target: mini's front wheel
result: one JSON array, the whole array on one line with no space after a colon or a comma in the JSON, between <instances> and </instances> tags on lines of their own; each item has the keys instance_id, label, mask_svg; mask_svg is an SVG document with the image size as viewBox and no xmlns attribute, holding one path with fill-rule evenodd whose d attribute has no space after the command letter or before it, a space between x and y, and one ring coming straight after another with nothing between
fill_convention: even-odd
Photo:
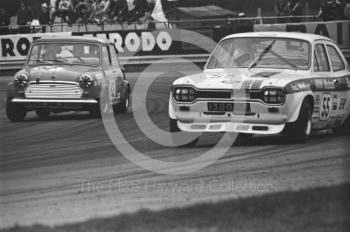
<instances>
[{"instance_id":1,"label":"mini's front wheel","mask_svg":"<svg viewBox=\"0 0 350 232\"><path fill-rule=\"evenodd\" d=\"M27 112L25 108L21 105L19 104L13 103L11 99L8 98L6 104L6 114L9 120L13 122L16 122L23 121L25 117Z\"/></svg>"},{"instance_id":2,"label":"mini's front wheel","mask_svg":"<svg viewBox=\"0 0 350 232\"><path fill-rule=\"evenodd\" d=\"M36 113L39 118L46 118L50 115L50 111L46 109L39 109L35 110Z\"/></svg>"}]
</instances>

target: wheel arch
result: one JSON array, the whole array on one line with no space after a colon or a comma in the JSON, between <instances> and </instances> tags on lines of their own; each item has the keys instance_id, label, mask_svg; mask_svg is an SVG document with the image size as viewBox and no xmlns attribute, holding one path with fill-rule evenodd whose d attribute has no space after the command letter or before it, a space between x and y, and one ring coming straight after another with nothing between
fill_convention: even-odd
<instances>
[{"instance_id":1,"label":"wheel arch","mask_svg":"<svg viewBox=\"0 0 350 232\"><path fill-rule=\"evenodd\" d=\"M296 110L295 110L293 114L290 118L288 122L295 122L298 118L300 111L302 105L305 100L309 100L311 104L312 110L312 114L314 109L314 104L315 102L313 94L309 93L307 93L300 99L302 99L299 103Z\"/></svg>"}]
</instances>

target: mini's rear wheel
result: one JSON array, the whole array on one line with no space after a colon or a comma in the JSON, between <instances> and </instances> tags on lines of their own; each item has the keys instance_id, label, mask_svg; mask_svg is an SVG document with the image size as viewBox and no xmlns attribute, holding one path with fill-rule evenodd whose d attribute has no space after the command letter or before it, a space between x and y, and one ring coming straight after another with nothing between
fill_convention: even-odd
<instances>
[{"instance_id":1,"label":"mini's rear wheel","mask_svg":"<svg viewBox=\"0 0 350 232\"><path fill-rule=\"evenodd\" d=\"M25 108L22 105L14 103L10 100L13 100L8 98L6 104L6 114L9 120L13 121L11 122L16 122L23 121L25 117L27 112Z\"/></svg>"},{"instance_id":2,"label":"mini's rear wheel","mask_svg":"<svg viewBox=\"0 0 350 232\"><path fill-rule=\"evenodd\" d=\"M121 100L120 103L119 103L114 106L113 105L113 110L115 114L120 114L128 112L130 104L130 94L128 90L125 95Z\"/></svg>"},{"instance_id":3,"label":"mini's rear wheel","mask_svg":"<svg viewBox=\"0 0 350 232\"><path fill-rule=\"evenodd\" d=\"M283 132L291 141L298 142L302 143L307 141L309 138L311 134L312 118L312 111L313 107L309 99L305 98L301 106L297 120L295 122L286 124L285 128Z\"/></svg>"},{"instance_id":4,"label":"mini's rear wheel","mask_svg":"<svg viewBox=\"0 0 350 232\"><path fill-rule=\"evenodd\" d=\"M181 131L177 124L177 120L175 119L171 119L170 117L170 132L177 132ZM185 147L190 147L195 146L199 139L199 137L195 138L192 142L191 140L190 142L180 146Z\"/></svg>"},{"instance_id":5,"label":"mini's rear wheel","mask_svg":"<svg viewBox=\"0 0 350 232\"><path fill-rule=\"evenodd\" d=\"M35 110L36 113L39 118L46 118L50 115L50 111L46 109L39 109Z\"/></svg>"}]
</instances>

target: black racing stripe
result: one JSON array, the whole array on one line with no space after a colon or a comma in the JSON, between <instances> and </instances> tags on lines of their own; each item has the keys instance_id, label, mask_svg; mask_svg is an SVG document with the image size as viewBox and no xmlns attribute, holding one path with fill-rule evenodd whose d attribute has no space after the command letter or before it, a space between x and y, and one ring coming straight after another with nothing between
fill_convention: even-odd
<instances>
[{"instance_id":1,"label":"black racing stripe","mask_svg":"<svg viewBox=\"0 0 350 232\"><path fill-rule=\"evenodd\" d=\"M257 73L252 76L253 77L258 77L269 78L275 75L281 73L279 72L259 72L261 73Z\"/></svg>"},{"instance_id":2,"label":"black racing stripe","mask_svg":"<svg viewBox=\"0 0 350 232\"><path fill-rule=\"evenodd\" d=\"M241 89L249 89L253 81L254 80L245 80L242 84Z\"/></svg>"},{"instance_id":3,"label":"black racing stripe","mask_svg":"<svg viewBox=\"0 0 350 232\"><path fill-rule=\"evenodd\" d=\"M261 89L260 88L260 87L262 84L264 80L255 80L252 85L250 89L255 90Z\"/></svg>"}]
</instances>

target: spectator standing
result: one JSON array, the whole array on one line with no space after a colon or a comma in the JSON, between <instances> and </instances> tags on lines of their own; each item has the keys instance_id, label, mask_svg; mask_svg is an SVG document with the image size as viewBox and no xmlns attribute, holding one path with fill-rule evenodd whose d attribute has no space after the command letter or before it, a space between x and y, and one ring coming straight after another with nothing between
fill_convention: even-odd
<instances>
[{"instance_id":1,"label":"spectator standing","mask_svg":"<svg viewBox=\"0 0 350 232\"><path fill-rule=\"evenodd\" d=\"M43 3L42 6L41 11L41 15L39 17L39 22L42 27L42 32L44 33L46 32L46 28L49 23L50 25L50 11L49 13L48 7L46 3Z\"/></svg>"},{"instance_id":2,"label":"spectator standing","mask_svg":"<svg viewBox=\"0 0 350 232\"><path fill-rule=\"evenodd\" d=\"M291 16L302 16L302 5L300 1L301 0L290 0L289 5L288 3L289 11L290 11L289 14ZM291 22L301 22L301 18L292 18Z\"/></svg>"},{"instance_id":3,"label":"spectator standing","mask_svg":"<svg viewBox=\"0 0 350 232\"><path fill-rule=\"evenodd\" d=\"M100 12L99 15L100 15L99 17L99 21L102 22L110 21L109 17L110 7L110 0L105 0L103 6L103 7Z\"/></svg>"},{"instance_id":4,"label":"spectator standing","mask_svg":"<svg viewBox=\"0 0 350 232\"><path fill-rule=\"evenodd\" d=\"M33 19L33 15L31 9L24 3L26 2L21 2L20 5L20 7L17 12L17 23L19 26L18 32L21 33L30 33L30 25Z\"/></svg>"},{"instance_id":5,"label":"spectator standing","mask_svg":"<svg viewBox=\"0 0 350 232\"><path fill-rule=\"evenodd\" d=\"M9 34L10 17L9 16L7 13L7 12L4 8L0 8L0 35L4 35Z\"/></svg>"},{"instance_id":6,"label":"spectator standing","mask_svg":"<svg viewBox=\"0 0 350 232\"><path fill-rule=\"evenodd\" d=\"M75 10L76 16L76 20L78 20L78 23L86 23L88 16L88 8L89 4L87 0L80 0L78 4L76 6L74 12Z\"/></svg>"},{"instance_id":7,"label":"spectator standing","mask_svg":"<svg viewBox=\"0 0 350 232\"><path fill-rule=\"evenodd\" d=\"M275 16L280 17L286 16L286 4L284 0L278 0L277 4L275 6ZM277 22L282 23L286 21L282 18L278 18L277 21Z\"/></svg>"},{"instance_id":8,"label":"spectator standing","mask_svg":"<svg viewBox=\"0 0 350 232\"><path fill-rule=\"evenodd\" d=\"M54 23L55 21L56 16L61 17L61 13L60 12L59 7L61 0L55 0L54 6L54 10L52 10L51 17L51 22Z\"/></svg>"},{"instance_id":9,"label":"spectator standing","mask_svg":"<svg viewBox=\"0 0 350 232\"><path fill-rule=\"evenodd\" d=\"M166 27L168 23L168 21L164 13L162 5L161 0L147 0L148 4L147 11L145 12L149 12L151 18L153 23L155 24L155 28L157 28L157 29Z\"/></svg>"},{"instance_id":10,"label":"spectator standing","mask_svg":"<svg viewBox=\"0 0 350 232\"><path fill-rule=\"evenodd\" d=\"M101 18L102 18L104 13L103 11L105 7L105 1L103 0L98 0L96 1L95 14L94 21L95 23L100 24L101 22Z\"/></svg>"},{"instance_id":11,"label":"spectator standing","mask_svg":"<svg viewBox=\"0 0 350 232\"><path fill-rule=\"evenodd\" d=\"M344 8L343 6L344 11L343 9L344 13L344 19L350 19L350 0L345 0L343 1L344 3Z\"/></svg>"},{"instance_id":12,"label":"spectator standing","mask_svg":"<svg viewBox=\"0 0 350 232\"><path fill-rule=\"evenodd\" d=\"M341 3L337 0L326 0L322 1L319 13L319 17L323 19L325 21L330 21L335 20L342 19L342 10Z\"/></svg>"},{"instance_id":13,"label":"spectator standing","mask_svg":"<svg viewBox=\"0 0 350 232\"><path fill-rule=\"evenodd\" d=\"M61 15L61 21L63 22L67 22L67 16L68 18L70 14L71 6L69 0L61 0L59 4L59 11Z\"/></svg>"},{"instance_id":14,"label":"spectator standing","mask_svg":"<svg viewBox=\"0 0 350 232\"><path fill-rule=\"evenodd\" d=\"M127 2L126 0L116 0L115 3L113 10L112 8L113 14L113 20L111 21L121 23L125 21L127 16L128 11L128 7Z\"/></svg>"},{"instance_id":15,"label":"spectator standing","mask_svg":"<svg viewBox=\"0 0 350 232\"><path fill-rule=\"evenodd\" d=\"M145 11L147 6L146 0L127 0L128 12L126 21L129 23L136 22L137 20L145 15Z\"/></svg>"}]
</instances>

